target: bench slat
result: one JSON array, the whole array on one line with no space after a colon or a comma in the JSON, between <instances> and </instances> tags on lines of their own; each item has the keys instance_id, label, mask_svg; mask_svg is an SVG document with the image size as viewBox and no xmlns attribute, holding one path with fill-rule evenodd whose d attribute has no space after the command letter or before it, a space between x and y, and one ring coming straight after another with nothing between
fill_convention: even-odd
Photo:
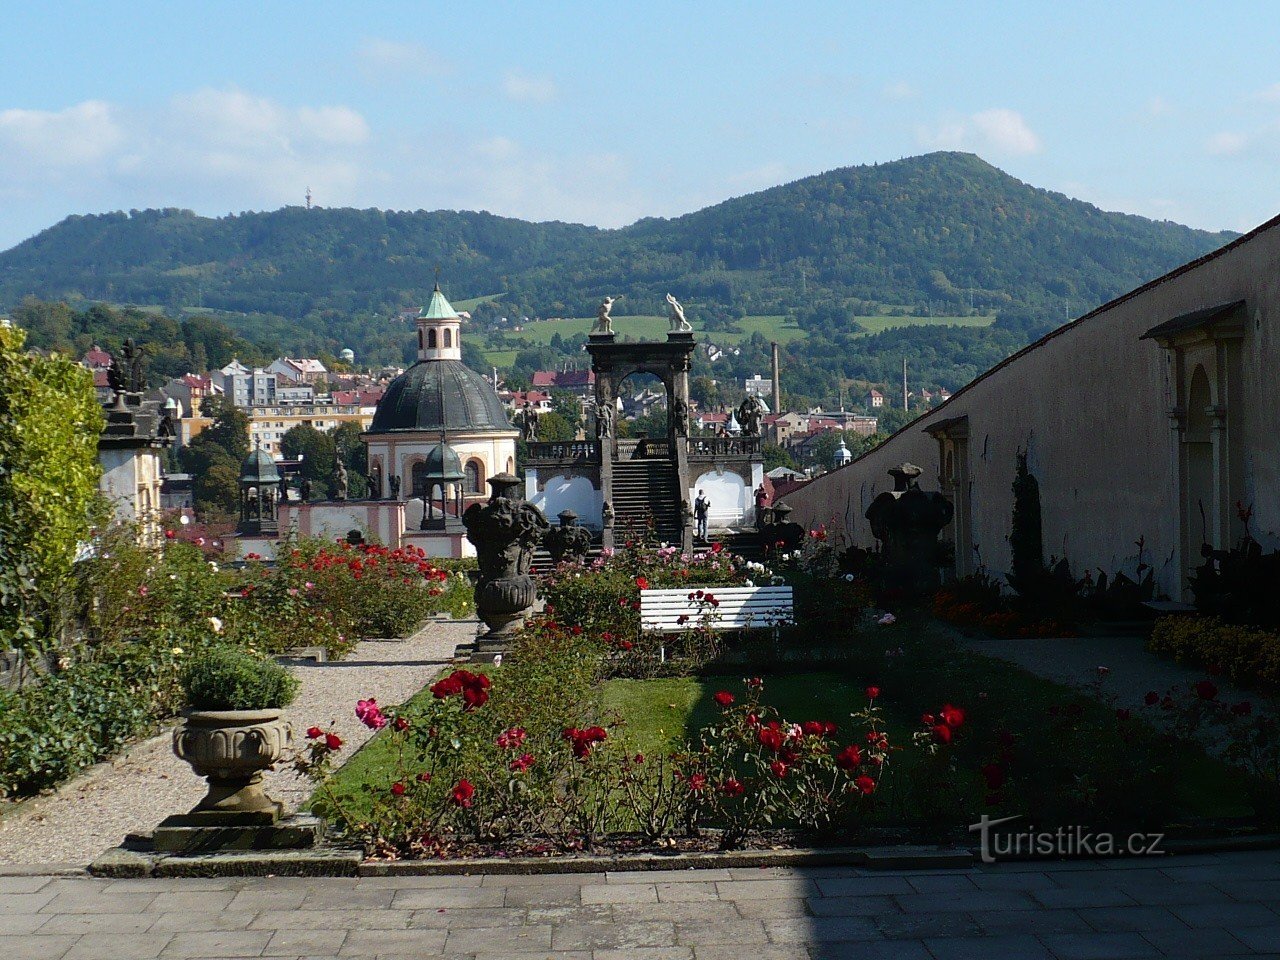
<instances>
[{"instance_id":1,"label":"bench slat","mask_svg":"<svg viewBox=\"0 0 1280 960\"><path fill-rule=\"evenodd\" d=\"M794 623L793 591L790 586L737 587L708 588L695 586L688 588L641 590L641 624L643 630L661 632L684 632L699 628L703 616L710 616L712 629L723 630L770 627ZM689 595L699 590L717 599L717 605L712 607L697 599L690 600ZM686 622L678 622L682 616Z\"/></svg>"}]
</instances>

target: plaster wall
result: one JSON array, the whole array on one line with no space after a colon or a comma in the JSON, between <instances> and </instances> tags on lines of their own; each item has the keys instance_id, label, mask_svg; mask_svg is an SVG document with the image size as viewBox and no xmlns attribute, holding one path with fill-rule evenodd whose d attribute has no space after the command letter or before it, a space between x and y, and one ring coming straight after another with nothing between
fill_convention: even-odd
<instances>
[{"instance_id":1,"label":"plaster wall","mask_svg":"<svg viewBox=\"0 0 1280 960\"><path fill-rule=\"evenodd\" d=\"M556 524L559 513L567 509L577 514L579 525L592 529L600 529L601 523L602 499L601 493L586 476L568 476L557 473L550 476L542 483L536 470L526 468L526 500L541 510L550 523Z\"/></svg>"},{"instance_id":2,"label":"plaster wall","mask_svg":"<svg viewBox=\"0 0 1280 960\"><path fill-rule=\"evenodd\" d=\"M786 496L797 522L843 530L851 544L874 544L864 513L874 496L893 487L887 469L906 460L923 467L922 488L939 489L939 446L925 429L950 418L968 416L968 497L975 557L993 573L1007 572L1015 454L1025 448L1030 469L1040 482L1045 553L1068 558L1077 577L1087 569L1134 572L1139 538L1145 538L1144 559L1154 567L1159 591L1176 598L1186 595L1182 572L1180 445L1171 420L1178 375L1172 355L1155 341L1139 339L1150 328L1193 311L1241 299L1247 301L1236 396L1212 401L1228 402L1227 417L1243 455L1243 497L1254 506L1253 533L1268 548L1280 547L1280 406L1275 373L1280 356L1280 224L1278 217L1242 240L1118 299L1039 341L907 426L874 451ZM1230 539L1244 532L1231 509Z\"/></svg>"},{"instance_id":3,"label":"plaster wall","mask_svg":"<svg viewBox=\"0 0 1280 960\"><path fill-rule=\"evenodd\" d=\"M279 525L282 536L288 533L301 537L317 537L332 540L345 538L351 530L359 530L367 541L394 547L401 546L405 522L405 504L397 501L332 501L305 503L293 502L279 505Z\"/></svg>"}]
</instances>

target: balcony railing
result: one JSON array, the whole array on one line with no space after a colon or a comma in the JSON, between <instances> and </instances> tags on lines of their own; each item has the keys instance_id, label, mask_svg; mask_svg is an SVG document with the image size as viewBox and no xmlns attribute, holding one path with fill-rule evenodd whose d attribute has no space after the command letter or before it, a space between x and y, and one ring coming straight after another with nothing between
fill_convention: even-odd
<instances>
[{"instance_id":1,"label":"balcony railing","mask_svg":"<svg viewBox=\"0 0 1280 960\"><path fill-rule=\"evenodd\" d=\"M689 458L703 460L748 457L759 457L761 448L761 438L757 436L742 437L691 437L686 441Z\"/></svg>"},{"instance_id":2,"label":"balcony railing","mask_svg":"<svg viewBox=\"0 0 1280 960\"><path fill-rule=\"evenodd\" d=\"M532 442L528 444L528 463L532 465L545 464L561 465L566 464L599 463L599 443L594 440L574 440L566 441Z\"/></svg>"}]
</instances>

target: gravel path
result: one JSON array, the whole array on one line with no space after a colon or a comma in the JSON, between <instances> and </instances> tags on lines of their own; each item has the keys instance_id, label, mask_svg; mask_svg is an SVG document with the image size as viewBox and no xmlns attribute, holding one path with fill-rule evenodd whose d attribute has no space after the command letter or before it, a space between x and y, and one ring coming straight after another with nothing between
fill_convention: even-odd
<instances>
[{"instance_id":1,"label":"gravel path","mask_svg":"<svg viewBox=\"0 0 1280 960\"><path fill-rule=\"evenodd\" d=\"M137 744L112 761L93 767L51 795L26 802L0 816L0 863L85 865L106 849L119 844L127 833L148 831L168 814L186 812L204 795L204 782L172 754L170 730ZM356 700L373 696L384 705L398 704L422 688L452 656L457 645L475 638L477 621L433 621L407 640L372 640L361 643L344 661L293 667L301 682L298 698L286 712L297 740L309 725L334 726L345 742L344 752L350 757L373 733L356 720L353 710ZM286 769L269 773L265 781L271 795L293 809L310 794L309 784Z\"/></svg>"}]
</instances>

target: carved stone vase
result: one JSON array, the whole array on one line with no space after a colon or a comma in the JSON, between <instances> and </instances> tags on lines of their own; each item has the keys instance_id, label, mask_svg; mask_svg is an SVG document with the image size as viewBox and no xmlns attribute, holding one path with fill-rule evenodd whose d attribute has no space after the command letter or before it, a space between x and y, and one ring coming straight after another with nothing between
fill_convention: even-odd
<instances>
[{"instance_id":1,"label":"carved stone vase","mask_svg":"<svg viewBox=\"0 0 1280 960\"><path fill-rule=\"evenodd\" d=\"M564 510L558 516L561 526L551 528L544 536L543 542L553 561L557 564L566 559L580 561L588 554L591 542L591 536L588 530L577 525L577 514L570 510Z\"/></svg>"},{"instance_id":2,"label":"carved stone vase","mask_svg":"<svg viewBox=\"0 0 1280 960\"><path fill-rule=\"evenodd\" d=\"M206 778L209 785L208 793L193 810L191 814L222 814L233 820L247 816L275 820L283 811L283 805L266 794L261 785L263 773L279 761L292 739L291 727L276 710L187 711L183 725L174 731L173 750L178 757L190 764L195 773Z\"/></svg>"},{"instance_id":3,"label":"carved stone vase","mask_svg":"<svg viewBox=\"0 0 1280 960\"><path fill-rule=\"evenodd\" d=\"M549 526L541 511L521 498L519 491L522 481L512 475L504 473L490 478L491 496L487 502L470 506L461 518L470 542L475 545L479 570L475 583L476 614L490 628L477 642L477 660L488 660L505 649L510 638L521 626L537 595L537 582L531 575L533 553Z\"/></svg>"},{"instance_id":4,"label":"carved stone vase","mask_svg":"<svg viewBox=\"0 0 1280 960\"><path fill-rule=\"evenodd\" d=\"M873 500L865 514L874 536L880 541L884 586L901 590L912 596L921 596L937 588L939 581L939 561L941 554L938 538L940 532L952 519L954 507L942 493L921 491L917 483L922 469L908 462L888 471L894 480L894 491L882 493Z\"/></svg>"}]
</instances>

